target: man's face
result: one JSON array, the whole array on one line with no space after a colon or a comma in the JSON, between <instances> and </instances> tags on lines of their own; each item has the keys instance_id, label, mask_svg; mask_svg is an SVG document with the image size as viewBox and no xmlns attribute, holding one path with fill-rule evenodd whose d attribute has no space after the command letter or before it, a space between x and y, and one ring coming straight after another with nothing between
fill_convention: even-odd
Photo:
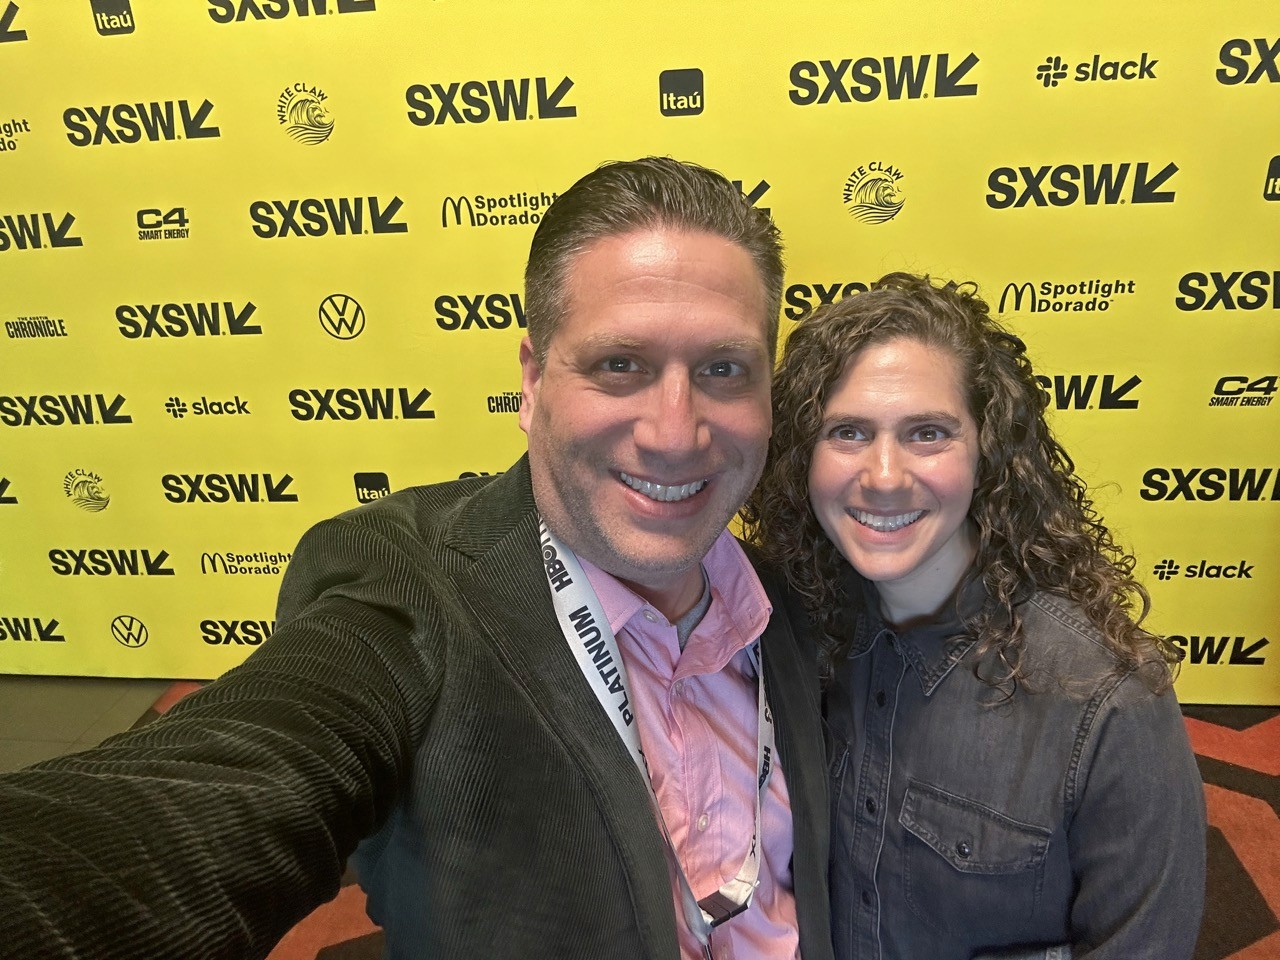
<instances>
[{"instance_id":1,"label":"man's face","mask_svg":"<svg viewBox=\"0 0 1280 960\"><path fill-rule=\"evenodd\" d=\"M770 428L770 351L767 343L764 288L750 255L734 243L706 233L656 229L604 238L593 243L571 263L565 280L566 312L550 343L545 363L538 364L527 337L521 348L523 400L519 422L528 435L534 494L541 513L553 532L581 556L628 583L662 610L659 598L702 588L698 564L756 482L763 465Z\"/></svg>"}]
</instances>

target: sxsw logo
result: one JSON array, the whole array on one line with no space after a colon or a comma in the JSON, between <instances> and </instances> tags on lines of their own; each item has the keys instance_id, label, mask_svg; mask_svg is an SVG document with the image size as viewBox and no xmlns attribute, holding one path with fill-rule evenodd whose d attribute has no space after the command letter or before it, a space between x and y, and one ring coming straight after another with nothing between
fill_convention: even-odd
<instances>
[{"instance_id":1,"label":"sxsw logo","mask_svg":"<svg viewBox=\"0 0 1280 960\"><path fill-rule=\"evenodd\" d=\"M79 247L84 244L80 237L71 235L70 231L76 219L74 214L65 211L57 220L52 212L22 214L6 214L0 218L0 253L12 248L20 250L48 248Z\"/></svg>"},{"instance_id":2,"label":"sxsw logo","mask_svg":"<svg viewBox=\"0 0 1280 960\"><path fill-rule=\"evenodd\" d=\"M206 98L194 110L187 99L67 108L63 115L68 140L76 147L95 146L102 144L137 143L145 139L152 142L221 137L220 128L207 123L214 104Z\"/></svg>"},{"instance_id":3,"label":"sxsw logo","mask_svg":"<svg viewBox=\"0 0 1280 960\"><path fill-rule=\"evenodd\" d=\"M797 62L791 66L789 98L796 105L824 104L834 99L839 102L871 102L883 96L889 100L977 96L978 83L961 83L979 62L977 54L970 52L953 67L950 54L946 53L877 58L844 59L837 62L826 60Z\"/></svg>"},{"instance_id":4,"label":"sxsw logo","mask_svg":"<svg viewBox=\"0 0 1280 960\"><path fill-rule=\"evenodd\" d=\"M1073 375L1036 376L1035 380L1048 399L1050 405L1059 410L1095 409L1094 399L1096 390L1096 408L1101 410L1116 409L1137 409L1140 400L1127 396L1143 382L1137 374L1131 375L1121 383L1117 383L1119 376L1108 374L1071 374Z\"/></svg>"},{"instance_id":5,"label":"sxsw logo","mask_svg":"<svg viewBox=\"0 0 1280 960\"><path fill-rule=\"evenodd\" d=\"M21 642L65 642L66 638L59 631L60 625L58 619L54 618L49 619L21 617L0 617L0 642L6 639Z\"/></svg>"},{"instance_id":6,"label":"sxsw logo","mask_svg":"<svg viewBox=\"0 0 1280 960\"><path fill-rule=\"evenodd\" d=\"M1280 271L1254 270L1226 272L1188 272L1180 278L1178 289L1181 295L1175 298L1175 306L1182 311L1204 311L1217 309L1250 311L1265 308L1280 309Z\"/></svg>"},{"instance_id":7,"label":"sxsw logo","mask_svg":"<svg viewBox=\"0 0 1280 960\"><path fill-rule=\"evenodd\" d=\"M1223 66L1215 75L1218 82L1223 85L1254 84L1265 78L1268 83L1280 82L1280 38L1272 40L1260 38L1249 40L1239 38L1227 41L1220 49L1219 59ZM1257 62L1252 61L1256 51Z\"/></svg>"},{"instance_id":8,"label":"sxsw logo","mask_svg":"<svg viewBox=\"0 0 1280 960\"><path fill-rule=\"evenodd\" d=\"M249 19L260 21L265 19L280 20L294 14L299 17L365 12L376 12L376 0L334 0L330 2L323 0L209 0L209 16L216 23L242 22Z\"/></svg>"},{"instance_id":9,"label":"sxsw logo","mask_svg":"<svg viewBox=\"0 0 1280 960\"><path fill-rule=\"evenodd\" d=\"M767 217L771 217L771 208L761 207L758 202L772 186L767 180L759 180L749 191L745 186L743 180L736 179L731 181L739 190L747 201Z\"/></svg>"},{"instance_id":10,"label":"sxsw logo","mask_svg":"<svg viewBox=\"0 0 1280 960\"><path fill-rule=\"evenodd\" d=\"M391 493L388 475L382 472L357 472L353 476L356 497L359 503L369 503L387 496Z\"/></svg>"},{"instance_id":11,"label":"sxsw logo","mask_svg":"<svg viewBox=\"0 0 1280 960\"><path fill-rule=\"evenodd\" d=\"M287 492L294 479L289 473L277 479L271 474L224 473L220 474L166 474L161 479L165 499L173 503L229 503L298 502L298 494Z\"/></svg>"},{"instance_id":12,"label":"sxsw logo","mask_svg":"<svg viewBox=\"0 0 1280 960\"><path fill-rule=\"evenodd\" d=\"M1254 565L1242 560L1235 564L1211 564L1204 560L1195 561L1182 568L1174 559L1162 559L1153 567L1153 574L1162 582L1176 577L1181 573L1186 579L1229 579L1234 580L1251 579Z\"/></svg>"},{"instance_id":13,"label":"sxsw logo","mask_svg":"<svg viewBox=\"0 0 1280 960\"><path fill-rule=\"evenodd\" d=\"M660 113L664 116L684 116L702 114L704 107L704 97L703 74L699 68L664 70L659 77L659 103Z\"/></svg>"},{"instance_id":14,"label":"sxsw logo","mask_svg":"<svg viewBox=\"0 0 1280 960\"><path fill-rule=\"evenodd\" d=\"M53 573L62 576L106 576L110 575L127 576L173 576L175 571L167 565L169 554L165 549L154 555L148 550L115 548L51 549L48 553Z\"/></svg>"},{"instance_id":15,"label":"sxsw logo","mask_svg":"<svg viewBox=\"0 0 1280 960\"><path fill-rule=\"evenodd\" d=\"M577 117L577 107L562 102L575 83L565 75L551 88L551 80L545 77L456 82L447 85L436 83L410 85L406 91L406 101L410 108L407 114L409 121L418 126L441 125L449 122L477 124L492 120L501 122L517 120L564 118ZM535 99L531 100L531 85Z\"/></svg>"},{"instance_id":16,"label":"sxsw logo","mask_svg":"<svg viewBox=\"0 0 1280 960\"><path fill-rule=\"evenodd\" d=\"M385 204L376 196L347 198L315 198L284 200L259 200L250 204L249 213L253 223L253 233L263 239L289 237L320 237L331 233L338 236L369 234L408 233L409 224L394 221L404 202L397 196Z\"/></svg>"},{"instance_id":17,"label":"sxsw logo","mask_svg":"<svg viewBox=\"0 0 1280 960\"><path fill-rule=\"evenodd\" d=\"M1083 62L1076 65L1072 79L1076 82L1120 81L1151 79L1157 78L1154 71L1159 61L1155 59L1148 59L1148 53L1142 52L1139 60L1120 61L1114 60L1104 61L1100 54L1095 54L1091 61ZM1069 65L1058 56L1051 56L1037 68L1036 76L1045 88L1057 87L1068 75Z\"/></svg>"},{"instance_id":18,"label":"sxsw logo","mask_svg":"<svg viewBox=\"0 0 1280 960\"><path fill-rule=\"evenodd\" d=\"M90 0L95 24L98 33L103 36L110 36L134 33L134 23L130 0Z\"/></svg>"},{"instance_id":19,"label":"sxsw logo","mask_svg":"<svg viewBox=\"0 0 1280 960\"><path fill-rule=\"evenodd\" d=\"M408 388L300 388L290 391L289 398L293 418L300 421L342 420L435 419L435 411L424 407L432 392L423 387L412 398Z\"/></svg>"},{"instance_id":20,"label":"sxsw logo","mask_svg":"<svg viewBox=\"0 0 1280 960\"><path fill-rule=\"evenodd\" d=\"M996 168L989 174L986 204L993 209L1021 208L1029 205L1063 207L1082 201L1086 205L1108 205L1170 203L1175 201L1175 190L1159 190L1180 169L1171 161L1154 173L1150 163L1119 163L1046 165L1034 168L1026 166Z\"/></svg>"},{"instance_id":21,"label":"sxsw logo","mask_svg":"<svg viewBox=\"0 0 1280 960\"><path fill-rule=\"evenodd\" d=\"M1169 635L1167 640L1184 651L1188 663L1195 665L1263 665L1267 659L1258 653L1270 643L1266 637L1250 642L1243 636L1207 635Z\"/></svg>"},{"instance_id":22,"label":"sxsw logo","mask_svg":"<svg viewBox=\"0 0 1280 960\"><path fill-rule=\"evenodd\" d=\"M27 40L28 36L25 30L14 28L14 22L20 10L16 2L8 2L0 14L0 42L14 42Z\"/></svg>"},{"instance_id":23,"label":"sxsw logo","mask_svg":"<svg viewBox=\"0 0 1280 960\"><path fill-rule=\"evenodd\" d=\"M207 619L200 622L201 637L207 645L227 645L232 644L258 646L274 633L276 622L272 620L235 620Z\"/></svg>"},{"instance_id":24,"label":"sxsw logo","mask_svg":"<svg viewBox=\"0 0 1280 960\"><path fill-rule=\"evenodd\" d=\"M53 426L91 424L111 425L132 423L132 417L122 412L126 398L120 393L109 401L104 394L81 394L77 395L48 395L0 396L0 424L13 427L28 426Z\"/></svg>"},{"instance_id":25,"label":"sxsw logo","mask_svg":"<svg viewBox=\"0 0 1280 960\"><path fill-rule=\"evenodd\" d=\"M9 494L8 491L11 485L11 481L6 477L0 476L0 505L17 505L19 502L16 496Z\"/></svg>"},{"instance_id":26,"label":"sxsw logo","mask_svg":"<svg viewBox=\"0 0 1280 960\"><path fill-rule=\"evenodd\" d=\"M849 282L837 281L832 283L792 284L787 287L784 294L784 315L791 320L799 320L806 316L817 306L831 304L852 294L869 290L869 283L858 281Z\"/></svg>"},{"instance_id":27,"label":"sxsw logo","mask_svg":"<svg viewBox=\"0 0 1280 960\"><path fill-rule=\"evenodd\" d=\"M1142 499L1149 501L1207 501L1256 502L1280 500L1280 470L1273 468L1212 467L1174 468L1152 467L1143 474L1143 486L1139 493Z\"/></svg>"},{"instance_id":28,"label":"sxsw logo","mask_svg":"<svg viewBox=\"0 0 1280 960\"><path fill-rule=\"evenodd\" d=\"M503 293L488 293L441 295L435 299L436 323L441 329L451 331L472 329L481 330L518 328L525 329L527 325L520 294L515 292Z\"/></svg>"},{"instance_id":29,"label":"sxsw logo","mask_svg":"<svg viewBox=\"0 0 1280 960\"><path fill-rule=\"evenodd\" d=\"M121 336L130 339L157 337L165 338L193 336L244 335L259 335L263 332L260 326L249 322L257 308L251 301L238 308L230 301L217 302L186 302L180 303L119 305L115 313Z\"/></svg>"}]
</instances>

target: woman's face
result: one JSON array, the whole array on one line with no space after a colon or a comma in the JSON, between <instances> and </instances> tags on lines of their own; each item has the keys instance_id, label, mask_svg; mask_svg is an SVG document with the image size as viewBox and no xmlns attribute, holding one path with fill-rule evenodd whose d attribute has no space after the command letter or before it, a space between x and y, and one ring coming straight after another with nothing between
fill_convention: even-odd
<instances>
[{"instance_id":1,"label":"woman's face","mask_svg":"<svg viewBox=\"0 0 1280 960\"><path fill-rule=\"evenodd\" d=\"M810 466L809 495L816 517L831 541L860 574L877 584L886 617L898 625L935 615L947 600L972 562L977 538L968 517L979 457L977 427L968 409L957 362L945 352L911 339L900 338L866 347L852 357L830 395Z\"/></svg>"}]
</instances>

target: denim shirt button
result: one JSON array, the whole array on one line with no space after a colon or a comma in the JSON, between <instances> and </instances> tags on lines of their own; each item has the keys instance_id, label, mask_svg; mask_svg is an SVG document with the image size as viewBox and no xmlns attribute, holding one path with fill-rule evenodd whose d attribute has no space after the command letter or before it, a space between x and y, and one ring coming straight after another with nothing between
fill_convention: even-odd
<instances>
[{"instance_id":1,"label":"denim shirt button","mask_svg":"<svg viewBox=\"0 0 1280 960\"><path fill-rule=\"evenodd\" d=\"M875 696L875 702L878 707L883 707L886 702L886 695L883 690L877 692Z\"/></svg>"},{"instance_id":2,"label":"denim shirt button","mask_svg":"<svg viewBox=\"0 0 1280 960\"><path fill-rule=\"evenodd\" d=\"M877 807L876 801L872 798L868 797L865 802L865 806L868 813L875 814Z\"/></svg>"},{"instance_id":3,"label":"denim shirt button","mask_svg":"<svg viewBox=\"0 0 1280 960\"><path fill-rule=\"evenodd\" d=\"M956 843L955 849L959 857L963 859L968 859L972 853L972 848L969 842L963 840Z\"/></svg>"},{"instance_id":4,"label":"denim shirt button","mask_svg":"<svg viewBox=\"0 0 1280 960\"><path fill-rule=\"evenodd\" d=\"M871 902L871 897L868 891L864 889L861 893L861 899L864 905L870 906Z\"/></svg>"}]
</instances>

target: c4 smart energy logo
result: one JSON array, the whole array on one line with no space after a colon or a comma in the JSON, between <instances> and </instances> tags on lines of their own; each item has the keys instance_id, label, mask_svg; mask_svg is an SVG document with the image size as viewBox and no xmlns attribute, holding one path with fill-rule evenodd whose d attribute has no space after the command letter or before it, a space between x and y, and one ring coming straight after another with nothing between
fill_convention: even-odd
<instances>
[{"instance_id":1,"label":"c4 smart energy logo","mask_svg":"<svg viewBox=\"0 0 1280 960\"><path fill-rule=\"evenodd\" d=\"M661 115L670 117L702 114L704 107L704 84L702 71L698 68L669 70L663 71L659 77L659 107Z\"/></svg>"},{"instance_id":2,"label":"c4 smart energy logo","mask_svg":"<svg viewBox=\"0 0 1280 960\"><path fill-rule=\"evenodd\" d=\"M209 0L209 16L217 24L248 21L281 20L292 16L303 17L376 11L376 0Z\"/></svg>"},{"instance_id":3,"label":"c4 smart energy logo","mask_svg":"<svg viewBox=\"0 0 1280 960\"><path fill-rule=\"evenodd\" d=\"M808 315L817 306L834 303L852 294L869 290L869 283L860 281L837 281L829 283L795 283L786 287L783 299L785 316L791 320L799 320Z\"/></svg>"},{"instance_id":4,"label":"c4 smart energy logo","mask_svg":"<svg viewBox=\"0 0 1280 960\"><path fill-rule=\"evenodd\" d=\"M998 304L998 313L1025 312L1034 314L1049 313L1107 312L1117 297L1135 293L1136 280L1092 278L1087 280L1059 281L1010 281L1003 289Z\"/></svg>"},{"instance_id":5,"label":"c4 smart energy logo","mask_svg":"<svg viewBox=\"0 0 1280 960\"><path fill-rule=\"evenodd\" d=\"M521 297L518 292L496 293L479 292L471 294L463 293L441 295L435 299L436 323L442 329L448 331L525 329L527 325Z\"/></svg>"},{"instance_id":6,"label":"c4 smart energy logo","mask_svg":"<svg viewBox=\"0 0 1280 960\"><path fill-rule=\"evenodd\" d=\"M1280 38L1237 38L1226 41L1220 49L1219 60L1222 66L1215 74L1217 81L1224 85L1253 84L1260 82L1280 83Z\"/></svg>"},{"instance_id":7,"label":"c4 smart energy logo","mask_svg":"<svg viewBox=\"0 0 1280 960\"><path fill-rule=\"evenodd\" d=\"M27 214L6 214L0 217L0 251L76 247L83 246L83 239L72 234L71 230L77 217L68 211L59 215L50 212Z\"/></svg>"},{"instance_id":8,"label":"c4 smart energy logo","mask_svg":"<svg viewBox=\"0 0 1280 960\"><path fill-rule=\"evenodd\" d=\"M315 145L325 142L332 134L335 122L327 104L327 94L318 87L295 81L278 96L276 110L278 122L282 125L289 136L301 143Z\"/></svg>"},{"instance_id":9,"label":"c4 smart energy logo","mask_svg":"<svg viewBox=\"0 0 1280 960\"><path fill-rule=\"evenodd\" d=\"M373 420L408 420L435 419L435 411L425 406L432 392L426 388L421 388L411 397L411 389L402 387L362 388L343 387L339 388L297 388L289 392L290 410L293 419L301 421L336 420L340 421Z\"/></svg>"},{"instance_id":10,"label":"c4 smart energy logo","mask_svg":"<svg viewBox=\"0 0 1280 960\"><path fill-rule=\"evenodd\" d=\"M210 399L204 395L190 403L176 396L169 397L164 404L166 412L175 419L181 420L189 414L196 417L211 416L230 416L249 415L251 412L247 401L236 395L227 399Z\"/></svg>"},{"instance_id":11,"label":"c4 smart energy logo","mask_svg":"<svg viewBox=\"0 0 1280 960\"><path fill-rule=\"evenodd\" d=\"M1175 190L1160 190L1179 170L1173 161L1163 165L1141 162L1042 165L1038 167L999 167L990 172L987 183L989 191L985 199L991 209L1021 208L1030 205L1038 207L1065 207L1080 203L1087 205L1108 205L1174 203Z\"/></svg>"},{"instance_id":12,"label":"c4 smart energy logo","mask_svg":"<svg viewBox=\"0 0 1280 960\"><path fill-rule=\"evenodd\" d=\"M29 119L14 117L0 123L0 153L16 151L19 145L17 137L22 134L31 133Z\"/></svg>"},{"instance_id":13,"label":"c4 smart energy logo","mask_svg":"<svg viewBox=\"0 0 1280 960\"><path fill-rule=\"evenodd\" d=\"M189 221L185 207L166 208L149 208L138 210L136 214L137 237L139 241L185 239L190 237Z\"/></svg>"},{"instance_id":14,"label":"c4 smart energy logo","mask_svg":"<svg viewBox=\"0 0 1280 960\"><path fill-rule=\"evenodd\" d=\"M116 641L125 647L136 648L145 645L149 638L149 631L146 625L137 617L126 615L121 615L114 618L111 624L111 632Z\"/></svg>"},{"instance_id":15,"label":"c4 smart energy logo","mask_svg":"<svg viewBox=\"0 0 1280 960\"><path fill-rule=\"evenodd\" d=\"M360 503L368 503L388 496L391 492L388 475L383 472L357 472L353 476L356 498Z\"/></svg>"},{"instance_id":16,"label":"c4 smart energy logo","mask_svg":"<svg viewBox=\"0 0 1280 960\"><path fill-rule=\"evenodd\" d=\"M216 302L186 302L180 303L119 305L115 312L120 334L127 339L257 335L263 332L260 325L250 322L257 307L250 301L239 307L231 301Z\"/></svg>"},{"instance_id":17,"label":"c4 smart energy logo","mask_svg":"<svg viewBox=\"0 0 1280 960\"><path fill-rule=\"evenodd\" d=\"M452 226L491 227L519 226L539 223L545 211L557 197L558 193L537 192L520 192L497 196L484 194L448 196L443 197L441 208L441 227L446 228Z\"/></svg>"},{"instance_id":18,"label":"c4 smart energy logo","mask_svg":"<svg viewBox=\"0 0 1280 960\"><path fill-rule=\"evenodd\" d=\"M63 482L64 493L76 506L88 512L101 512L109 506L110 498L103 485L103 478L95 472L76 467L67 473Z\"/></svg>"},{"instance_id":19,"label":"c4 smart energy logo","mask_svg":"<svg viewBox=\"0 0 1280 960\"><path fill-rule=\"evenodd\" d=\"M321 326L328 335L338 340L349 340L358 337L365 329L365 313L359 302L346 294L332 294L325 297L320 305L318 313Z\"/></svg>"},{"instance_id":20,"label":"c4 smart energy logo","mask_svg":"<svg viewBox=\"0 0 1280 960\"><path fill-rule=\"evenodd\" d=\"M11 339L39 339L60 338L68 336L64 318L53 318L43 315L37 316L20 316L11 321L5 321L3 328L6 336Z\"/></svg>"},{"instance_id":21,"label":"c4 smart energy logo","mask_svg":"<svg viewBox=\"0 0 1280 960\"><path fill-rule=\"evenodd\" d=\"M262 503L299 502L298 494L288 490L294 479L289 473L277 478L271 474L214 473L210 474L166 474L160 479L165 499L172 503L184 504L197 502L221 504L230 503Z\"/></svg>"},{"instance_id":22,"label":"c4 smart energy logo","mask_svg":"<svg viewBox=\"0 0 1280 960\"><path fill-rule=\"evenodd\" d=\"M19 12L19 7L17 3L10 0L0 12L0 43L24 41L28 39L28 34L24 29L20 29L15 25Z\"/></svg>"},{"instance_id":23,"label":"c4 smart energy logo","mask_svg":"<svg viewBox=\"0 0 1280 960\"><path fill-rule=\"evenodd\" d=\"M397 196L386 202L376 196L367 197L315 198L284 200L258 200L249 205L253 234L264 239L295 237L349 236L354 235L408 233L409 224L395 220L404 202Z\"/></svg>"},{"instance_id":24,"label":"c4 smart energy logo","mask_svg":"<svg viewBox=\"0 0 1280 960\"><path fill-rule=\"evenodd\" d=\"M1159 63L1158 59L1150 58L1148 53L1143 52L1138 60L1104 60L1102 54L1094 54L1092 59L1075 64L1074 69L1059 56L1048 57L1036 70L1036 77L1046 89L1056 87L1070 75L1073 82L1121 81L1156 79L1155 68Z\"/></svg>"},{"instance_id":25,"label":"c4 smart energy logo","mask_svg":"<svg viewBox=\"0 0 1280 960\"><path fill-rule=\"evenodd\" d=\"M221 136L220 129L209 121L214 105L207 98L194 107L189 100L183 99L66 108L63 115L68 141L75 147L86 147L107 144L136 144L143 141L152 142L217 138Z\"/></svg>"},{"instance_id":26,"label":"c4 smart energy logo","mask_svg":"<svg viewBox=\"0 0 1280 960\"><path fill-rule=\"evenodd\" d=\"M174 576L174 570L168 566L169 553L164 549L155 554L146 549L120 548L61 548L48 551L52 571L60 576Z\"/></svg>"},{"instance_id":27,"label":"c4 smart energy logo","mask_svg":"<svg viewBox=\"0 0 1280 960\"><path fill-rule=\"evenodd\" d=\"M1140 400L1130 395L1142 383L1142 379L1136 375L1090 374L1055 375L1051 377L1036 375L1035 380L1047 397L1052 408L1060 410L1098 409L1103 410L1138 409Z\"/></svg>"},{"instance_id":28,"label":"c4 smart energy logo","mask_svg":"<svg viewBox=\"0 0 1280 960\"><path fill-rule=\"evenodd\" d=\"M457 81L442 83L414 84L406 88L407 118L416 126L442 125L447 123L476 124L492 121L502 122L577 117L577 106L563 102L575 83L567 75L556 81L546 77Z\"/></svg>"},{"instance_id":29,"label":"c4 smart energy logo","mask_svg":"<svg viewBox=\"0 0 1280 960\"><path fill-rule=\"evenodd\" d=\"M965 97L978 95L978 82L964 82L980 60L974 52L962 56L947 53L817 61L798 61L791 66L789 96L792 103L802 106L832 102L847 103L867 103L882 98L891 100Z\"/></svg>"},{"instance_id":30,"label":"c4 smart energy logo","mask_svg":"<svg viewBox=\"0 0 1280 960\"><path fill-rule=\"evenodd\" d=\"M1273 374L1262 376L1225 376L1218 379L1208 403L1209 407L1269 407L1277 390L1278 375Z\"/></svg>"},{"instance_id":31,"label":"c4 smart energy logo","mask_svg":"<svg viewBox=\"0 0 1280 960\"><path fill-rule=\"evenodd\" d=\"M61 634L59 620L55 618L45 619L41 618L0 616L0 641L9 640L20 642L66 642L66 637Z\"/></svg>"},{"instance_id":32,"label":"c4 smart energy logo","mask_svg":"<svg viewBox=\"0 0 1280 960\"><path fill-rule=\"evenodd\" d=\"M1239 310L1280 309L1280 270L1237 270L1229 272L1188 272L1179 279L1178 294L1174 301L1176 308L1184 312L1217 310L1234 311Z\"/></svg>"},{"instance_id":33,"label":"c4 smart energy logo","mask_svg":"<svg viewBox=\"0 0 1280 960\"><path fill-rule=\"evenodd\" d=\"M852 217L862 223L879 224L891 220L898 215L905 203L905 197L901 190L902 171L894 165L881 161L873 161L853 169L846 181L843 190L843 200L847 210Z\"/></svg>"},{"instance_id":34,"label":"c4 smart energy logo","mask_svg":"<svg viewBox=\"0 0 1280 960\"><path fill-rule=\"evenodd\" d=\"M130 0L90 0L95 26L101 36L110 36L133 33L135 28Z\"/></svg>"},{"instance_id":35,"label":"c4 smart energy logo","mask_svg":"<svg viewBox=\"0 0 1280 960\"><path fill-rule=\"evenodd\" d=\"M123 411L126 398L120 393L111 398L98 394L0 396L0 424L11 427L42 426L132 424L132 417Z\"/></svg>"},{"instance_id":36,"label":"c4 smart energy logo","mask_svg":"<svg viewBox=\"0 0 1280 960\"><path fill-rule=\"evenodd\" d=\"M1195 502L1273 502L1280 501L1280 470L1272 468L1208 466L1187 468L1169 467L1152 467L1143 474L1143 486L1139 493L1141 498L1148 501L1170 501L1181 500Z\"/></svg>"}]
</instances>

